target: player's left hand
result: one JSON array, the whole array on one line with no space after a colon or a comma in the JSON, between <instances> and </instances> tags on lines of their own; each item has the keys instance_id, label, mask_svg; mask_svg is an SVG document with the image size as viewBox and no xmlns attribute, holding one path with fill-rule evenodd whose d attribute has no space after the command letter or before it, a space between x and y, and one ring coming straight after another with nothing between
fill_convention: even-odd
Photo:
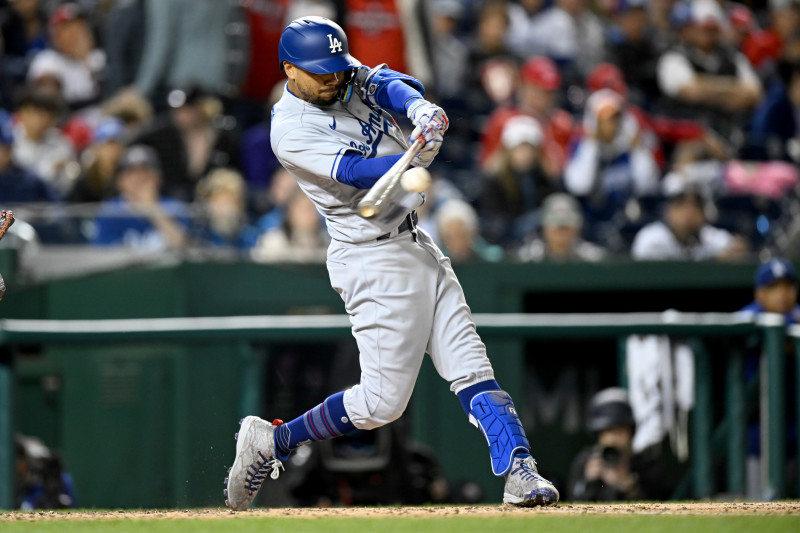
<instances>
[{"instance_id":1,"label":"player's left hand","mask_svg":"<svg viewBox=\"0 0 800 533\"><path fill-rule=\"evenodd\" d=\"M415 126L422 129L421 134L425 136L426 143L431 140L437 132L443 135L447 130L449 126L449 120L443 109L426 100L420 98L412 101L407 108L407 115Z\"/></svg>"}]
</instances>

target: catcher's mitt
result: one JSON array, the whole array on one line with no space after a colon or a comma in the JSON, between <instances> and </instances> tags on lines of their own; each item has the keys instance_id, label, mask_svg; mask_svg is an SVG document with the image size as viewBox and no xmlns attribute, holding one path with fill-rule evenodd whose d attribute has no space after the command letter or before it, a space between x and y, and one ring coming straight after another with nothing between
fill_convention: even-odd
<instances>
[{"instance_id":1,"label":"catcher's mitt","mask_svg":"<svg viewBox=\"0 0 800 533\"><path fill-rule=\"evenodd\" d=\"M13 224L15 220L13 216L13 212L9 210L2 210L0 213L0 239L4 236L9 227Z\"/></svg>"},{"instance_id":2,"label":"catcher's mitt","mask_svg":"<svg viewBox=\"0 0 800 533\"><path fill-rule=\"evenodd\" d=\"M9 227L14 223L14 219L12 211L8 210L2 210L0 213L0 239L4 236ZM4 295L6 289L5 282L0 274L0 301Z\"/></svg>"}]
</instances>

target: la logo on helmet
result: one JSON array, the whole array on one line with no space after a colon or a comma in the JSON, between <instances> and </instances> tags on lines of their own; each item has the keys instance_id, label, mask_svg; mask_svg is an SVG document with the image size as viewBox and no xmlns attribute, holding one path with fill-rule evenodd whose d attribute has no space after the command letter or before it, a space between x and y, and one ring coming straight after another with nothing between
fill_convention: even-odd
<instances>
[{"instance_id":1,"label":"la logo on helmet","mask_svg":"<svg viewBox=\"0 0 800 533\"><path fill-rule=\"evenodd\" d=\"M327 34L329 41L330 45L331 53L342 52L342 43L336 38L331 34Z\"/></svg>"}]
</instances>

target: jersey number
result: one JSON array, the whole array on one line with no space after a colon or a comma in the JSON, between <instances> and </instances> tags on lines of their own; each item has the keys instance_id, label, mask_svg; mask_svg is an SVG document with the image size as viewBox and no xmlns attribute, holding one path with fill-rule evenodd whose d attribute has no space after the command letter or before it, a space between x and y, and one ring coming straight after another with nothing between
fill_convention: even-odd
<instances>
[{"instance_id":1,"label":"jersey number","mask_svg":"<svg viewBox=\"0 0 800 533\"><path fill-rule=\"evenodd\" d=\"M342 52L342 43L336 38L331 34L326 35L329 39L331 53Z\"/></svg>"}]
</instances>

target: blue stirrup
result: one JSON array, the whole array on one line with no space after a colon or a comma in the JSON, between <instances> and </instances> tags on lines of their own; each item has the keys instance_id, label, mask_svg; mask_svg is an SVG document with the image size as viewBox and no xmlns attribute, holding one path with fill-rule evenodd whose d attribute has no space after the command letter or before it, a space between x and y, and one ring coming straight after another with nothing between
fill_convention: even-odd
<instances>
[{"instance_id":1,"label":"blue stirrup","mask_svg":"<svg viewBox=\"0 0 800 533\"><path fill-rule=\"evenodd\" d=\"M512 466L514 454L521 450L529 454L530 446L521 423L509 394L502 390L482 392L473 397L470 403L470 421L481 429L488 442L493 472L495 476L505 476Z\"/></svg>"}]
</instances>

